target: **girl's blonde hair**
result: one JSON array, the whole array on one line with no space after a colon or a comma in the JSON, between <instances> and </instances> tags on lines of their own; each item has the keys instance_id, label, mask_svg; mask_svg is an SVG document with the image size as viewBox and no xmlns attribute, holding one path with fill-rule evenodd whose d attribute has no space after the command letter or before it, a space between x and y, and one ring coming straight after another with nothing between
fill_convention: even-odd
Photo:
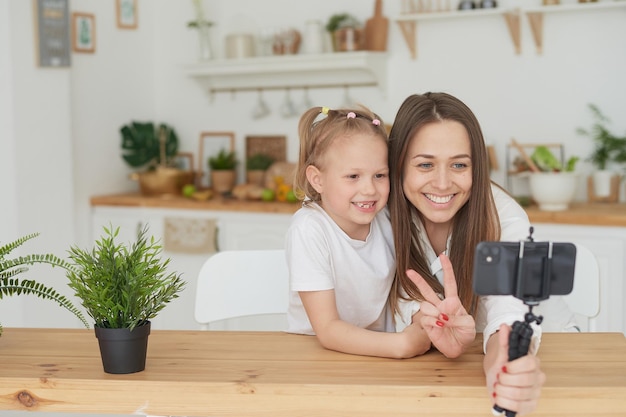
<instances>
[{"instance_id":1,"label":"girl's blonde hair","mask_svg":"<svg viewBox=\"0 0 626 417\"><path fill-rule=\"evenodd\" d=\"M297 197L301 200L320 202L320 195L309 183L306 176L306 169L310 164L321 169L323 164L323 157L336 138L358 134L377 135L387 143L388 138L385 126L379 116L363 106L354 109L340 109L332 110L326 107L314 107L304 112L300 119L298 127L300 142L299 158L295 172L294 187Z\"/></svg>"}]
</instances>

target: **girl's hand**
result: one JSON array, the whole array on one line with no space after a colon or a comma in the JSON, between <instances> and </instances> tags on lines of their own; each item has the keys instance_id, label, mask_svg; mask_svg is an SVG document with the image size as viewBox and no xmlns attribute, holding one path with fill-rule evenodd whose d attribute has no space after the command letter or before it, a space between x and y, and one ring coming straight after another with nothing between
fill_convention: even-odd
<instances>
[{"instance_id":1,"label":"girl's hand","mask_svg":"<svg viewBox=\"0 0 626 417\"><path fill-rule=\"evenodd\" d=\"M466 312L458 296L456 282L453 269L448 257L442 253L440 257L444 275L444 288L445 298L442 300L415 270L407 270L407 277L416 284L424 299L421 303L419 319L421 324L427 333L432 343L441 353L450 358L458 357L464 352L468 345L474 341L476 333L474 318Z\"/></svg>"},{"instance_id":2,"label":"girl's hand","mask_svg":"<svg viewBox=\"0 0 626 417\"><path fill-rule=\"evenodd\" d=\"M546 379L545 374L541 371L539 358L531 354L527 355L510 362L508 360L508 343L511 327L504 324L500 326L499 334L491 336L498 338L497 350L497 355L495 361L486 371L487 389L492 399L492 403L504 409L514 411L520 414L526 414L535 410L541 393L541 389Z\"/></svg>"}]
</instances>

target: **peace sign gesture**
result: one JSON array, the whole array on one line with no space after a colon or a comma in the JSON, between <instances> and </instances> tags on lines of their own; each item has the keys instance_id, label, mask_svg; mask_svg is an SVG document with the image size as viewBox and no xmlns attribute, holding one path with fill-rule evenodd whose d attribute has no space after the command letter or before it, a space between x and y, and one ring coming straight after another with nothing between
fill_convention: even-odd
<instances>
[{"instance_id":1,"label":"peace sign gesture","mask_svg":"<svg viewBox=\"0 0 626 417\"><path fill-rule=\"evenodd\" d=\"M473 342L476 334L475 322L472 316L467 313L458 296L457 285L452 266L449 259L445 254L441 254L439 258L443 269L444 279L444 299L442 300L433 290L420 274L413 270L407 270L407 277L416 284L424 299L421 303L420 312L420 322L427 333L433 345L446 357L453 358L460 356L468 345Z\"/></svg>"}]
</instances>

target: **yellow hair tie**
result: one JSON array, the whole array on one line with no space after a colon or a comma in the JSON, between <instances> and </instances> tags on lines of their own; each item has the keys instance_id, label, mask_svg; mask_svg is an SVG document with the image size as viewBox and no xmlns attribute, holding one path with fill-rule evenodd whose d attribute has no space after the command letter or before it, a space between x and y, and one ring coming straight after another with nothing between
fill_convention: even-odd
<instances>
[{"instance_id":1,"label":"yellow hair tie","mask_svg":"<svg viewBox=\"0 0 626 417\"><path fill-rule=\"evenodd\" d=\"M328 115L329 109L328 107L322 107L321 113L325 115Z\"/></svg>"}]
</instances>

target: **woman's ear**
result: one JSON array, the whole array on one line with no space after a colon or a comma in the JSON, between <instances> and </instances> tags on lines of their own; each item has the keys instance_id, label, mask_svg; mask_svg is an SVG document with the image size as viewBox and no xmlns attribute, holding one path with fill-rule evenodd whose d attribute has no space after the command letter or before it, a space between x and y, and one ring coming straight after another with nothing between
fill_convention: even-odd
<instances>
[{"instance_id":1,"label":"woman's ear","mask_svg":"<svg viewBox=\"0 0 626 417\"><path fill-rule=\"evenodd\" d=\"M320 170L316 167L312 165L308 165L306 169L306 176L308 181L311 185L318 193L322 194L323 187L322 176Z\"/></svg>"}]
</instances>

